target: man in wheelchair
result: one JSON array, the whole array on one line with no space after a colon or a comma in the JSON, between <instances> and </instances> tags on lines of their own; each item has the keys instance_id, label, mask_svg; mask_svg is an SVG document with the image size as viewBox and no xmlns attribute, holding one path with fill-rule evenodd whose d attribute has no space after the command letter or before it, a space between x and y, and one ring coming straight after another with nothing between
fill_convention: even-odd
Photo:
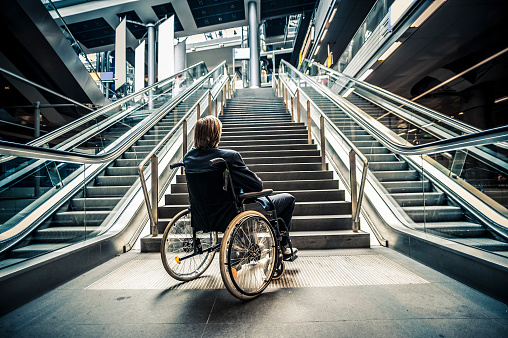
<instances>
[{"instance_id":1,"label":"man in wheelchair","mask_svg":"<svg viewBox=\"0 0 508 338\"><path fill-rule=\"evenodd\" d=\"M219 119L213 116L207 116L197 121L194 132L194 148L185 155L183 160L187 176L195 174L217 172L218 168L211 164L211 160L222 158L227 164L228 170L224 171L224 175L229 174L237 196L241 193L260 192L263 188L263 184L259 177L246 166L240 154L234 150L218 149L222 130L222 125ZM292 216L295 204L295 198L287 192L270 196L259 197L255 200L268 212L275 210L278 217L280 230L283 235L280 243L284 260L295 260L298 249L292 247L289 237ZM193 222L205 224L211 219L226 225L236 216L236 212L230 211L234 208L222 204L218 195L216 199L207 200L207 207L201 203L194 203L193 200L199 200L199 196L194 196L202 192L205 196L211 189L215 189L210 181L194 182L193 189L189 189L193 210L199 211L194 215L201 215L201 219L194 218ZM225 182L224 189L228 190ZM225 181L229 179L225 177Z\"/></svg>"}]
</instances>

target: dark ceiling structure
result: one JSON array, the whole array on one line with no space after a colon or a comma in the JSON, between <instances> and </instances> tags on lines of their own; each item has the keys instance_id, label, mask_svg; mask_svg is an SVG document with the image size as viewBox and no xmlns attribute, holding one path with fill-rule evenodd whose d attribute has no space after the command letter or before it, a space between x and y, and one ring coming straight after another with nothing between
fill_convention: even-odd
<instances>
[{"instance_id":1,"label":"dark ceiling structure","mask_svg":"<svg viewBox=\"0 0 508 338\"><path fill-rule=\"evenodd\" d=\"M68 21L67 25L74 36L79 41L87 48L91 50L109 46L114 44L115 32L115 25L124 17L131 21L140 23L140 25L131 22L126 25L128 29L137 40L141 39L147 31L143 25L154 21L153 14L159 20L175 14L175 30L176 36L187 36L195 34L196 30L202 32L207 32L222 28L246 25L246 0L189 0L174 2L160 3L156 0L146 0L142 3L138 2L132 3L126 2L119 6L111 6L103 10L92 11L94 2L89 2L77 0L61 0L54 2L59 11L63 13L64 20ZM283 35L287 17L294 14L311 13L319 0L258 0L260 20L267 20L267 36ZM75 13L66 15L65 9L76 5L76 11L87 8L89 13ZM108 15L113 13L118 20L108 20ZM175 8L178 4L181 15ZM182 25L183 19L187 25Z\"/></svg>"}]
</instances>

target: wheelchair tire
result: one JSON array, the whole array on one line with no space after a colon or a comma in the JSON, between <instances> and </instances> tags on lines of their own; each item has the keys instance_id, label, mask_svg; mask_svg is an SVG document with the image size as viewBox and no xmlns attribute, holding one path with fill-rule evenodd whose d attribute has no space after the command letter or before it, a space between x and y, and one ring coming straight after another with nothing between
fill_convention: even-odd
<instances>
[{"instance_id":1,"label":"wheelchair tire","mask_svg":"<svg viewBox=\"0 0 508 338\"><path fill-rule=\"evenodd\" d=\"M161 243L161 256L164 267L170 276L180 281L190 281L200 276L210 265L215 255L215 251L203 253L178 262L178 260L193 253L193 229L191 226L191 218L190 209L185 209L176 215L167 226L164 232ZM206 233L199 230L196 235L200 240L203 250L215 245L218 240L217 232L212 232Z\"/></svg>"},{"instance_id":2,"label":"wheelchair tire","mask_svg":"<svg viewBox=\"0 0 508 338\"><path fill-rule=\"evenodd\" d=\"M277 244L273 228L264 216L258 212L251 210L238 214L228 226L225 232L221 243L220 256L220 269L223 281L226 287L231 294L241 300L249 300L261 294L271 281L276 262Z\"/></svg>"}]
</instances>

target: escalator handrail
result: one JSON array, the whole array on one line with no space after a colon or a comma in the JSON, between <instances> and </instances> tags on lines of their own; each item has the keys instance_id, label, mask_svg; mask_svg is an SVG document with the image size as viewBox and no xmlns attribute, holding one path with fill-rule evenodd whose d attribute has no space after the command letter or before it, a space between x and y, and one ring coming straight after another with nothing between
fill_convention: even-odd
<instances>
[{"instance_id":1,"label":"escalator handrail","mask_svg":"<svg viewBox=\"0 0 508 338\"><path fill-rule=\"evenodd\" d=\"M406 155L412 155L431 154L462 149L467 147L483 145L508 141L508 125L450 138L429 143L412 146L402 145L397 141L361 119L355 120L364 128L372 132L385 147L397 154ZM333 102L357 115L356 107L347 104L343 98L334 93L330 90L317 85L308 75L302 73L284 60L281 61L294 71L301 77L311 84L312 88L322 95L329 98Z\"/></svg>"},{"instance_id":2,"label":"escalator handrail","mask_svg":"<svg viewBox=\"0 0 508 338\"><path fill-rule=\"evenodd\" d=\"M324 70L330 73L335 77L344 77L348 80L353 82L357 85L368 88L370 90L387 97L398 103L413 109L433 119L439 120L454 128L466 133L474 133L482 130L458 120L450 118L450 117L421 105L402 97L388 91L384 89L363 81L360 81L350 76L341 73L337 71L311 61L305 59L308 63Z\"/></svg>"},{"instance_id":3,"label":"escalator handrail","mask_svg":"<svg viewBox=\"0 0 508 338\"><path fill-rule=\"evenodd\" d=\"M130 131L131 135L118 144L112 149L106 153L93 155L89 154L85 154L48 148L44 148L31 145L5 141L0 141L0 154L19 156L27 158L33 158L70 163L88 164L95 163L102 163L110 161L119 156L130 147L131 143L145 133L147 129L151 128L154 122L152 118L144 124L140 125ZM201 85L215 70L224 65L227 61L224 61L207 74L192 84L188 90L182 93L178 99L173 101L169 107L169 110L174 109L183 99L191 94L195 88Z\"/></svg>"},{"instance_id":4,"label":"escalator handrail","mask_svg":"<svg viewBox=\"0 0 508 338\"><path fill-rule=\"evenodd\" d=\"M168 83L178 76L199 65L204 64L203 60L165 79L155 83L139 91L117 100L106 106L96 110L59 128L27 143L27 144L35 146L40 146L80 126L85 123L98 117L130 100L151 90L157 87Z\"/></svg>"},{"instance_id":5,"label":"escalator handrail","mask_svg":"<svg viewBox=\"0 0 508 338\"><path fill-rule=\"evenodd\" d=\"M11 72L5 69L0 67L0 72L15 78L37 88L41 89L61 98L74 104L88 110L93 111L94 111L94 109L70 98L43 86L25 78L21 76Z\"/></svg>"}]
</instances>

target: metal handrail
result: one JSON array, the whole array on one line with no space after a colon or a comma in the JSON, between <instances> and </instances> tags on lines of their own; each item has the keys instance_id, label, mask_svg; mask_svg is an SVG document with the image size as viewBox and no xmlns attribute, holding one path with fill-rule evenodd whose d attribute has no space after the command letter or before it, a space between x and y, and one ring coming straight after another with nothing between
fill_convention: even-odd
<instances>
[{"instance_id":1,"label":"metal handrail","mask_svg":"<svg viewBox=\"0 0 508 338\"><path fill-rule=\"evenodd\" d=\"M157 86L164 85L168 83L177 76L205 62L201 61L164 80L158 82L135 93L131 94L108 105L100 109L94 111L61 127L25 144L36 146L41 146L51 141L56 138L61 136L78 127L98 117L132 99L132 98L143 94ZM9 156L0 158L0 163L2 163L13 159L13 156Z\"/></svg>"},{"instance_id":2,"label":"metal handrail","mask_svg":"<svg viewBox=\"0 0 508 338\"><path fill-rule=\"evenodd\" d=\"M27 143L28 144L36 146L40 146L52 140L97 117L114 108L119 106L128 101L153 89L158 86L164 85L170 82L177 76L205 62L202 61L183 70L182 71L143 89L137 92L131 94L95 111L69 123L39 138Z\"/></svg>"},{"instance_id":3,"label":"metal handrail","mask_svg":"<svg viewBox=\"0 0 508 338\"><path fill-rule=\"evenodd\" d=\"M207 89L202 95L173 128L165 136L140 163L138 166L138 173L141 183L145 201L151 225L151 233L153 237L158 236L158 230L157 226L158 222L158 217L157 204L159 192L158 191L158 158L156 154L181 126L183 127L183 140L182 145L183 155L185 155L187 148L187 119L195 109L197 109L198 119L200 115L200 102L207 96L212 97L211 89ZM151 171L151 203L146 183L143 167L150 161ZM229 80L225 79L215 94L217 98L220 91L222 97L224 90ZM224 60L218 67L227 64ZM211 115L211 110L209 105L209 113Z\"/></svg>"},{"instance_id":4,"label":"metal handrail","mask_svg":"<svg viewBox=\"0 0 508 338\"><path fill-rule=\"evenodd\" d=\"M353 231L357 232L359 229L359 219L366 181L369 161L335 124L331 120L311 99L305 92L302 92L302 96L306 97L307 103L307 113L310 118L310 105L313 105L315 110L318 112L322 121L320 126L321 138L321 144L323 160L324 161L325 149L324 144L324 121L326 121L331 128L340 136L350 149L349 158L350 156L350 186L352 203L353 203L352 209ZM360 158L363 163L363 168L359 194L357 197L356 182L356 155ZM296 89L295 96L299 96L300 89ZM279 81L286 82L284 78L280 76ZM324 162L322 164L323 170L325 169ZM308 127L310 132L311 127L309 123ZM298 106L301 103L297 102Z\"/></svg>"},{"instance_id":5,"label":"metal handrail","mask_svg":"<svg viewBox=\"0 0 508 338\"><path fill-rule=\"evenodd\" d=\"M508 140L508 136L507 131L508 125L450 138L436 141L424 144L408 146L400 144L398 140L385 134L379 130L361 121L357 121L360 125L376 135L379 141L386 147L397 154L406 155L413 155L430 154L461 149L467 147L496 143L502 142ZM298 71L290 65L288 66L298 72L300 77L304 78L308 83L312 84L312 88L318 92L324 95L341 107L353 112L359 115L359 109L325 87L317 86L313 80L309 76ZM482 135L485 139L475 136ZM281 60L286 64L285 60Z\"/></svg>"},{"instance_id":6,"label":"metal handrail","mask_svg":"<svg viewBox=\"0 0 508 338\"><path fill-rule=\"evenodd\" d=\"M90 107L85 105L65 96L50 89L36 83L25 78L0 67L0 71L8 75L26 83L30 85L38 88L48 92L54 95L64 99L76 105L91 111L95 110Z\"/></svg>"},{"instance_id":7,"label":"metal handrail","mask_svg":"<svg viewBox=\"0 0 508 338\"><path fill-rule=\"evenodd\" d=\"M149 129L152 127L151 120L143 124L138 126L131 132L131 136L123 140L107 153L94 155L88 154L83 154L55 149L39 147L27 144L22 144L5 141L0 141L0 154L4 154L9 155L49 160L70 163L101 163L111 161L117 157L130 147L130 145L134 142ZM182 93L180 97L169 105L166 110L172 110L183 100L198 86L208 77L204 75L200 80L196 81L187 91ZM219 65L209 73L214 72Z\"/></svg>"}]
</instances>

